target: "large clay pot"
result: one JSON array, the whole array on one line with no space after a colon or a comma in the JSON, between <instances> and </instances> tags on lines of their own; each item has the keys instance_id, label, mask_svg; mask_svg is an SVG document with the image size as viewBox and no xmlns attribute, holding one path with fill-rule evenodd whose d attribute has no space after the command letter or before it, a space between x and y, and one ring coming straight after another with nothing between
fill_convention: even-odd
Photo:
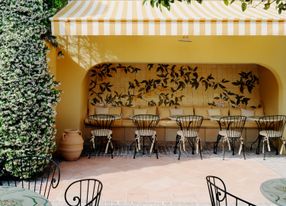
<instances>
[{"instance_id":1,"label":"large clay pot","mask_svg":"<svg viewBox=\"0 0 286 206\"><path fill-rule=\"evenodd\" d=\"M82 133L78 130L74 130L68 129L66 131L65 129L62 138L60 142L60 146L59 150L62 156L65 160L73 161L78 159L80 156L83 149L83 145L84 141L82 137Z\"/></svg>"}]
</instances>

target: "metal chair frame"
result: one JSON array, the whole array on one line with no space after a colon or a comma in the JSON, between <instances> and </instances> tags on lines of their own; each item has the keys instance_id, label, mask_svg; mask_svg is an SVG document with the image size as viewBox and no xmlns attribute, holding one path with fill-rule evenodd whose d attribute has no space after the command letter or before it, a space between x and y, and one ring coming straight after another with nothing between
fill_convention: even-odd
<instances>
[{"instance_id":1,"label":"metal chair frame","mask_svg":"<svg viewBox=\"0 0 286 206\"><path fill-rule=\"evenodd\" d=\"M223 160L225 157L225 143L227 143L229 147L230 151L231 149L234 156L235 145L236 141L240 139L240 143L239 154L240 154L241 149L245 160L246 159L245 154L245 147L243 139L242 134L246 120L247 117L243 116L223 116L225 117L221 117L218 123L219 123L220 130L217 136L217 140L214 146L214 152L216 155L219 142L223 139Z\"/></svg>"},{"instance_id":2,"label":"metal chair frame","mask_svg":"<svg viewBox=\"0 0 286 206\"><path fill-rule=\"evenodd\" d=\"M102 147L104 141L106 142L105 147L105 154L106 152L107 154L110 147L111 158L113 158L114 144L113 146L112 137L112 125L115 119L115 115L105 114L98 114L94 115L88 116L93 129L91 132L92 136L91 137L92 147L94 151L98 150L99 154ZM92 150L91 148L88 157L89 159L91 156Z\"/></svg>"},{"instance_id":3,"label":"metal chair frame","mask_svg":"<svg viewBox=\"0 0 286 206\"><path fill-rule=\"evenodd\" d=\"M266 155L264 148L265 142L269 151L271 151L271 147L272 140L277 140L281 139L283 142L283 132L285 127L286 121L286 115L268 115L266 116L260 117L257 122L258 128L258 139L257 137L258 143L256 153L259 154L260 152L260 146L262 141L262 151L264 158L263 156L264 160ZM278 147L276 147L276 155L280 154L278 153Z\"/></svg>"},{"instance_id":4,"label":"metal chair frame","mask_svg":"<svg viewBox=\"0 0 286 206\"><path fill-rule=\"evenodd\" d=\"M0 186L10 186L19 187L31 190L42 195L48 199L50 194L50 190L53 188L54 189L58 186L60 179L60 170L58 164L50 158L37 156L22 156L22 157L10 159L6 158L2 164L2 176L0 176ZM15 176L13 173L17 172L19 175ZM37 164L34 163L37 162Z\"/></svg>"},{"instance_id":5,"label":"metal chair frame","mask_svg":"<svg viewBox=\"0 0 286 206\"><path fill-rule=\"evenodd\" d=\"M206 178L209 194L210 196L211 206L233 205L237 206L242 205L255 206L255 204L251 203L236 196L231 193L227 192L226 187L222 179L218 177L214 176L207 176Z\"/></svg>"},{"instance_id":6,"label":"metal chair frame","mask_svg":"<svg viewBox=\"0 0 286 206\"><path fill-rule=\"evenodd\" d=\"M181 156L182 149L185 150L185 141L186 139L192 149L192 154L194 154L195 148L195 144L197 147L197 152L199 152L201 160L202 158L202 154L201 141L198 134L203 120L203 116L193 115L185 115L183 116L178 116L176 119L177 125L178 125L180 129L177 133L176 138L176 142L174 148L174 154L178 153L177 152L177 147L179 144L179 151L178 160L180 160Z\"/></svg>"},{"instance_id":7,"label":"metal chair frame","mask_svg":"<svg viewBox=\"0 0 286 206\"><path fill-rule=\"evenodd\" d=\"M160 119L158 115L148 114L137 114L139 115L134 115L132 118L133 122L136 126L135 136L135 140L134 145L135 143L133 159L134 158L135 160L136 155L139 150L142 150L142 153L145 154L146 143L145 139L148 139L151 145L150 148L150 156L153 151L156 153L157 160L158 158L158 150L157 135L155 129ZM142 149L141 146L141 138L142 140Z\"/></svg>"},{"instance_id":8,"label":"metal chair frame","mask_svg":"<svg viewBox=\"0 0 286 206\"><path fill-rule=\"evenodd\" d=\"M103 186L102 182L96 179L83 179L72 182L67 188L66 188L64 196L66 204L70 206L98 206L100 201L101 194L103 187ZM70 194L72 194L72 198L67 197ZM75 195L78 191L80 193L76 195Z\"/></svg>"}]
</instances>

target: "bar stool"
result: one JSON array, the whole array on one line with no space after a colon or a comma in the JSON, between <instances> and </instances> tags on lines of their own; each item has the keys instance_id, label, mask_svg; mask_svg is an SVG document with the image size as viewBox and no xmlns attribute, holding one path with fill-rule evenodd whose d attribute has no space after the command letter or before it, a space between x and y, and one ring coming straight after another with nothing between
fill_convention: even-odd
<instances>
[{"instance_id":1,"label":"bar stool","mask_svg":"<svg viewBox=\"0 0 286 206\"><path fill-rule=\"evenodd\" d=\"M137 114L139 115L134 115L132 118L133 122L136 126L135 137L135 146L133 159L134 157L134 160L137 152L142 150L142 151L144 155L145 143L145 139L147 138L150 142L150 148L149 150L150 156L154 149L154 151L156 154L157 160L158 158L158 152L157 139L157 135L155 129L160 119L158 115L148 114ZM142 140L142 144L141 146L141 142Z\"/></svg>"},{"instance_id":2,"label":"bar stool","mask_svg":"<svg viewBox=\"0 0 286 206\"><path fill-rule=\"evenodd\" d=\"M284 115L268 115L266 116L260 117L258 121L257 122L259 131L258 142L259 140L258 145L257 151L261 150L260 149L259 147L261 140L262 142L262 152L264 156L264 160L266 155L265 150L265 143L269 152L270 151L271 151L270 145L270 141L275 140L282 139L283 143L281 149L285 143L282 138L283 138L283 133L286 121L286 116ZM278 146L276 149L276 154L278 154Z\"/></svg>"},{"instance_id":3,"label":"bar stool","mask_svg":"<svg viewBox=\"0 0 286 206\"><path fill-rule=\"evenodd\" d=\"M219 143L222 138L222 140L223 146L222 144L223 152L223 160L225 157L225 144L227 143L229 150L232 150L232 154L234 155L234 151L235 143L238 139L240 141L239 154L243 151L243 155L245 160L245 148L244 141L242 136L242 132L244 128L246 117L244 116L225 116L220 118L219 123L220 130L217 137L216 147L217 148Z\"/></svg>"},{"instance_id":4,"label":"bar stool","mask_svg":"<svg viewBox=\"0 0 286 206\"><path fill-rule=\"evenodd\" d=\"M179 153L178 160L180 160L182 150L186 152L185 144L187 140L192 149L192 154L194 154L194 149L196 146L196 153L200 153L200 157L202 160L201 143L198 133L201 126L203 120L203 116L191 115L186 115L184 116L179 116L175 119L179 127L179 130L177 131L175 147L174 148L174 154L176 154L178 143L179 145Z\"/></svg>"},{"instance_id":5,"label":"bar stool","mask_svg":"<svg viewBox=\"0 0 286 206\"><path fill-rule=\"evenodd\" d=\"M106 114L97 114L89 117L94 129L91 132L91 140L94 151L96 148L96 142L97 144L100 140L100 145L102 145L103 140L107 140L107 142L105 148L105 153L108 153L109 147L111 151L111 158L113 158L113 153L114 147L112 141L112 125L115 119L115 117L114 115ZM89 159L90 157L91 153L90 155L89 153Z\"/></svg>"}]
</instances>

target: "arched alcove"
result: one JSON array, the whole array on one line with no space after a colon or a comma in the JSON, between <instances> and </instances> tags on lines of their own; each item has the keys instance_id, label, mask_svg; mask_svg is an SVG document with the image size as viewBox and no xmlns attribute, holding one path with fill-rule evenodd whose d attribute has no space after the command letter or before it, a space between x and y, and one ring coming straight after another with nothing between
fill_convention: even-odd
<instances>
[{"instance_id":1,"label":"arched alcove","mask_svg":"<svg viewBox=\"0 0 286 206\"><path fill-rule=\"evenodd\" d=\"M208 112L206 108L222 108L231 115L240 114L241 109L249 109L263 111L267 114L274 114L278 112L278 84L276 78L270 70L258 64L205 64L201 63L197 64L185 64L135 63L103 63L94 66L89 70L86 77L87 83L87 115L91 115L95 113L96 109L104 106L117 108L121 107L121 116L125 123L133 113L125 108L134 107L134 112L138 107L143 108L157 108L157 113L161 118L160 108L183 107L187 107L196 113L198 111ZM135 133L129 128L133 126L132 122L124 126L116 126L114 133L114 139L121 141L131 141ZM168 127L158 128L158 135L165 141L172 141L177 130L175 125ZM201 130L200 136L206 141L213 141L217 134L217 126L215 122L211 126ZM256 137L257 130L248 128L247 131L249 138ZM254 115L261 115L261 112L254 112Z\"/></svg>"}]
</instances>

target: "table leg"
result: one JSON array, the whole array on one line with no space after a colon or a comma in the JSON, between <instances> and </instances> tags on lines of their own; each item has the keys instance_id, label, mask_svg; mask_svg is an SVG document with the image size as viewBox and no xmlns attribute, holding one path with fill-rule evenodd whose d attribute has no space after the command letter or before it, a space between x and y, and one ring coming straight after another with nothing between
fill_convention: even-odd
<instances>
[{"instance_id":1,"label":"table leg","mask_svg":"<svg viewBox=\"0 0 286 206\"><path fill-rule=\"evenodd\" d=\"M253 145L258 142L259 138L259 136L256 137L258 138L254 139L256 140L252 142L250 146L250 150L252 150Z\"/></svg>"},{"instance_id":2,"label":"table leg","mask_svg":"<svg viewBox=\"0 0 286 206\"><path fill-rule=\"evenodd\" d=\"M145 153L145 136L143 136L142 139L143 139L142 142L142 152L144 156Z\"/></svg>"},{"instance_id":3,"label":"table leg","mask_svg":"<svg viewBox=\"0 0 286 206\"><path fill-rule=\"evenodd\" d=\"M260 135L259 135L257 139L258 140L258 144L256 150L256 154L260 154L260 147L261 141L263 137Z\"/></svg>"}]
</instances>

